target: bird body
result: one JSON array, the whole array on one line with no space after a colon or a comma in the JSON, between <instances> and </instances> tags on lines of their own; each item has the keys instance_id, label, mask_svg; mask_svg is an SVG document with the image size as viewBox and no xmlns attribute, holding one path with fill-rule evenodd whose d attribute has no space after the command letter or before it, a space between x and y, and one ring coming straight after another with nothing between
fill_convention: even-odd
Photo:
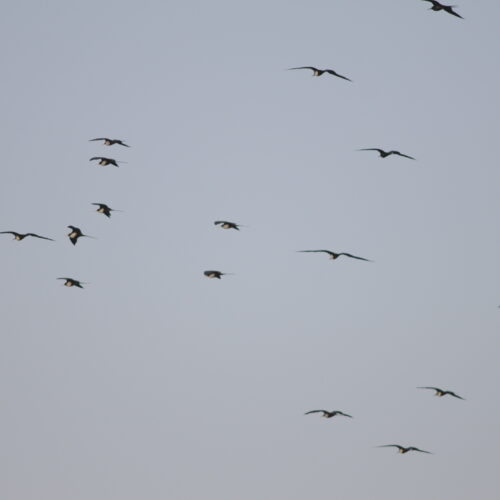
<instances>
[{"instance_id":1,"label":"bird body","mask_svg":"<svg viewBox=\"0 0 500 500\"><path fill-rule=\"evenodd\" d=\"M379 148L365 148L363 149L358 150L361 151L377 151L379 154L381 158L385 158L391 155L396 155L410 159L415 160L415 158L405 154L401 153L398 151L393 150L389 151L385 151Z\"/></svg>"},{"instance_id":2,"label":"bird body","mask_svg":"<svg viewBox=\"0 0 500 500\"><path fill-rule=\"evenodd\" d=\"M77 241L80 237L85 237L94 238L88 235L84 234L83 234L80 228L73 226L69 225L71 226L66 226L71 229L71 232L67 235L73 245L76 245Z\"/></svg>"},{"instance_id":3,"label":"bird body","mask_svg":"<svg viewBox=\"0 0 500 500\"><path fill-rule=\"evenodd\" d=\"M431 452L423 450L417 448L412 446L408 447L404 447L400 445L394 444L391 444L387 445L382 445L378 447L394 447L398 448L399 453L404 454L409 452L410 451L417 451L422 453L431 454Z\"/></svg>"},{"instance_id":4,"label":"bird body","mask_svg":"<svg viewBox=\"0 0 500 500\"><path fill-rule=\"evenodd\" d=\"M0 234L11 234L14 236L14 240L19 241L21 241L28 236L51 241L55 241L53 239L35 234L36 233L29 233L23 234L12 231L2 231Z\"/></svg>"},{"instance_id":5,"label":"bird body","mask_svg":"<svg viewBox=\"0 0 500 500\"><path fill-rule=\"evenodd\" d=\"M418 387L416 388L423 389L427 389L434 390L435 392L435 396L442 397L446 395L450 395L456 398L464 400L465 399L449 390L443 390L439 388L435 387L430 387L424 386L426 387Z\"/></svg>"},{"instance_id":6,"label":"bird body","mask_svg":"<svg viewBox=\"0 0 500 500\"><path fill-rule=\"evenodd\" d=\"M464 18L454 11L453 8L455 6L448 5L444 5L439 2L435 0L422 0L425 1L430 2L433 6L429 9L435 11L440 11L442 10L454 16L459 18L464 19Z\"/></svg>"},{"instance_id":7,"label":"bird body","mask_svg":"<svg viewBox=\"0 0 500 500\"><path fill-rule=\"evenodd\" d=\"M103 157L93 157L88 161L98 160L99 165L105 166L108 165L112 165L118 167L119 167L118 163L115 159Z\"/></svg>"},{"instance_id":8,"label":"bird body","mask_svg":"<svg viewBox=\"0 0 500 500\"><path fill-rule=\"evenodd\" d=\"M371 261L365 258L353 255L349 253L342 252L338 253L332 251L326 250L302 250L297 252L306 253L325 253L329 255L330 259L334 260L341 256L345 256L356 259L371 262Z\"/></svg>"},{"instance_id":9,"label":"bird body","mask_svg":"<svg viewBox=\"0 0 500 500\"><path fill-rule=\"evenodd\" d=\"M118 144L126 147L130 147L130 146L126 144L121 140L117 139L101 138L97 138L89 140L92 141L103 141L104 145L109 146L113 146L111 145Z\"/></svg>"},{"instance_id":10,"label":"bird body","mask_svg":"<svg viewBox=\"0 0 500 500\"><path fill-rule=\"evenodd\" d=\"M319 69L315 67L309 66L305 66L307 67L301 67L289 68L289 70L309 69L313 71L313 76L319 77L325 73L327 73L342 79L352 82L353 81L344 76L339 74L333 70L331 69Z\"/></svg>"},{"instance_id":11,"label":"bird body","mask_svg":"<svg viewBox=\"0 0 500 500\"><path fill-rule=\"evenodd\" d=\"M75 286L83 289L82 282L79 281L71 278L66 277L63 277L59 278L56 279L60 280L65 280L64 286L71 287Z\"/></svg>"},{"instance_id":12,"label":"bird body","mask_svg":"<svg viewBox=\"0 0 500 500\"><path fill-rule=\"evenodd\" d=\"M239 225L235 223L227 221L216 221L215 220L214 225L219 225L224 229L234 229L239 231Z\"/></svg>"},{"instance_id":13,"label":"bird body","mask_svg":"<svg viewBox=\"0 0 500 500\"><path fill-rule=\"evenodd\" d=\"M317 413L322 413L322 417L327 418L331 418L336 416L339 415L351 418L353 418L351 415L344 413L341 411L335 410L337 411L317 410L313 410L305 413L305 415Z\"/></svg>"},{"instance_id":14,"label":"bird body","mask_svg":"<svg viewBox=\"0 0 500 500\"><path fill-rule=\"evenodd\" d=\"M221 277L225 275L231 274L233 273L225 273L215 270L206 270L208 271L204 271L204 275L208 277L208 278L212 278L221 279Z\"/></svg>"},{"instance_id":15,"label":"bird body","mask_svg":"<svg viewBox=\"0 0 500 500\"><path fill-rule=\"evenodd\" d=\"M113 209L111 208L107 205L103 203L92 203L92 205L98 206L98 210L97 208L96 212L101 213L108 217L109 219L111 216L111 212L114 211L121 211L119 210Z\"/></svg>"}]
</instances>

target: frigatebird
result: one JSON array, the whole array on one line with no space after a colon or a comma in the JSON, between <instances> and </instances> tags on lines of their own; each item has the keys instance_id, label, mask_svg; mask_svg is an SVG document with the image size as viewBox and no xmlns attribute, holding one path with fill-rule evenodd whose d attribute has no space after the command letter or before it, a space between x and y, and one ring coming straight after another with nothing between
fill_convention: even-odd
<instances>
[{"instance_id":1,"label":"frigatebird","mask_svg":"<svg viewBox=\"0 0 500 500\"><path fill-rule=\"evenodd\" d=\"M368 259L353 255L349 253L342 252L338 253L332 251L326 250L302 250L297 252L308 253L325 253L329 255L331 260L332 259L334 260L341 256L345 256L356 259L371 262L373 262Z\"/></svg>"},{"instance_id":2,"label":"frigatebird","mask_svg":"<svg viewBox=\"0 0 500 500\"><path fill-rule=\"evenodd\" d=\"M400 445L395 444L392 444L388 445L382 445L377 447L394 447L398 448L399 452L399 453L404 454L410 451L416 451L429 454L433 454L431 452L423 450L417 448L412 446L410 447L404 447Z\"/></svg>"},{"instance_id":3,"label":"frigatebird","mask_svg":"<svg viewBox=\"0 0 500 500\"><path fill-rule=\"evenodd\" d=\"M435 387L430 387L424 386L426 387L418 387L416 388L423 389L430 389L435 391L435 396L442 397L446 395L449 395L459 399L464 400L465 399L449 390L443 390L439 388Z\"/></svg>"},{"instance_id":4,"label":"frigatebird","mask_svg":"<svg viewBox=\"0 0 500 500\"><path fill-rule=\"evenodd\" d=\"M36 233L29 233L23 234L12 231L2 231L0 234L11 234L14 236L14 240L21 241L25 238L29 236L41 239L49 240L50 241L54 241L53 239L35 234Z\"/></svg>"},{"instance_id":5,"label":"frigatebird","mask_svg":"<svg viewBox=\"0 0 500 500\"><path fill-rule=\"evenodd\" d=\"M204 275L208 277L208 278L212 278L221 279L222 276L227 275L234 274L232 273L225 273L215 270L206 270L208 271L204 271Z\"/></svg>"},{"instance_id":6,"label":"frigatebird","mask_svg":"<svg viewBox=\"0 0 500 500\"><path fill-rule=\"evenodd\" d=\"M67 235L73 245L76 245L78 238L83 237L88 237L94 239L93 237L82 233L82 231L77 227L69 225L70 226L66 226L71 229L71 232Z\"/></svg>"},{"instance_id":7,"label":"frigatebird","mask_svg":"<svg viewBox=\"0 0 500 500\"><path fill-rule=\"evenodd\" d=\"M103 203L92 203L92 205L94 205L98 206L98 210L97 208L96 212L101 213L105 215L109 218L111 217L111 213L112 211L116 211L120 212L120 210L113 209L111 208L107 205Z\"/></svg>"},{"instance_id":8,"label":"frigatebird","mask_svg":"<svg viewBox=\"0 0 500 500\"><path fill-rule=\"evenodd\" d=\"M317 410L306 412L305 415L316 413L322 413L322 417L327 418L331 418L337 415L345 416L346 417L353 418L351 415L343 413L342 411L337 411Z\"/></svg>"},{"instance_id":9,"label":"frigatebird","mask_svg":"<svg viewBox=\"0 0 500 500\"><path fill-rule=\"evenodd\" d=\"M105 166L108 165L112 165L118 167L119 167L118 162L117 160L111 158L101 157L93 157L88 160L90 161L97 160L99 161L99 165ZM122 163L124 162L119 162Z\"/></svg>"},{"instance_id":10,"label":"frigatebird","mask_svg":"<svg viewBox=\"0 0 500 500\"><path fill-rule=\"evenodd\" d=\"M89 140L92 141L104 141L104 145L109 146L111 146L115 144L118 144L126 147L130 147L130 146L126 144L121 140L117 139L101 138L97 138Z\"/></svg>"},{"instance_id":11,"label":"frigatebird","mask_svg":"<svg viewBox=\"0 0 500 500\"><path fill-rule=\"evenodd\" d=\"M377 148L366 148L358 150L361 151L377 151L380 155L381 158L385 158L391 155L396 155L410 159L415 160L415 158L405 154L403 154L398 151L393 150L389 151L385 151L381 149Z\"/></svg>"},{"instance_id":12,"label":"frigatebird","mask_svg":"<svg viewBox=\"0 0 500 500\"><path fill-rule=\"evenodd\" d=\"M319 77L325 73L327 73L342 79L352 82L353 81L344 76L339 74L333 70L331 69L319 69L311 66L307 66L305 67L301 67L289 68L289 70L309 69L313 71L313 76Z\"/></svg>"},{"instance_id":13,"label":"frigatebird","mask_svg":"<svg viewBox=\"0 0 500 500\"><path fill-rule=\"evenodd\" d=\"M66 277L62 277L60 278L56 278L59 280L66 280L64 284L64 286L71 287L75 286L83 289L82 282L79 281L71 278Z\"/></svg>"},{"instance_id":14,"label":"frigatebird","mask_svg":"<svg viewBox=\"0 0 500 500\"><path fill-rule=\"evenodd\" d=\"M465 19L453 10L454 9L452 8L456 6L448 5L444 5L439 2L435 0L422 0L432 3L432 7L429 9L435 11L439 11L443 10L448 13L462 19Z\"/></svg>"},{"instance_id":15,"label":"frigatebird","mask_svg":"<svg viewBox=\"0 0 500 500\"><path fill-rule=\"evenodd\" d=\"M214 225L219 225L224 229L232 229L239 230L239 225L235 223L227 221L216 221L215 220Z\"/></svg>"}]
</instances>

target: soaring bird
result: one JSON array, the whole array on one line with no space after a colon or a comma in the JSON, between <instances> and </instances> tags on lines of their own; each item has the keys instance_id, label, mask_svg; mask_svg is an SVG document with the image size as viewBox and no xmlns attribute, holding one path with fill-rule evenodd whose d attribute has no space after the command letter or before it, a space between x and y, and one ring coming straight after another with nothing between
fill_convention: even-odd
<instances>
[{"instance_id":1,"label":"soaring bird","mask_svg":"<svg viewBox=\"0 0 500 500\"><path fill-rule=\"evenodd\" d=\"M64 284L64 286L71 287L75 286L83 289L82 282L79 281L71 278L66 277L62 277L60 278L56 278L59 280L66 280Z\"/></svg>"},{"instance_id":2,"label":"soaring bird","mask_svg":"<svg viewBox=\"0 0 500 500\"><path fill-rule=\"evenodd\" d=\"M92 205L94 205L98 206L98 210L97 208L96 212L101 213L105 215L109 218L111 217L111 213L112 211L116 211L120 212L120 210L113 209L111 208L107 205L103 203L92 203Z\"/></svg>"},{"instance_id":3,"label":"soaring bird","mask_svg":"<svg viewBox=\"0 0 500 500\"><path fill-rule=\"evenodd\" d=\"M381 149L377 148L365 148L363 149L358 150L361 151L377 151L380 155L380 157L385 158L391 155L396 155L415 160L415 158L405 154L403 154L398 151L393 150L389 151L385 151Z\"/></svg>"},{"instance_id":4,"label":"soaring bird","mask_svg":"<svg viewBox=\"0 0 500 500\"><path fill-rule=\"evenodd\" d=\"M118 144L126 147L130 147L130 146L126 144L121 140L117 139L101 138L97 138L89 140L92 141L104 141L104 145L109 146L111 146L115 144Z\"/></svg>"},{"instance_id":5,"label":"soaring bird","mask_svg":"<svg viewBox=\"0 0 500 500\"><path fill-rule=\"evenodd\" d=\"M345 256L356 259L370 262L372 262L368 259L353 255L349 253L342 252L340 253L336 253L332 251L326 250L302 250L297 252L308 253L325 253L329 255L331 260L332 259L334 260L341 256Z\"/></svg>"},{"instance_id":6,"label":"soaring bird","mask_svg":"<svg viewBox=\"0 0 500 500\"><path fill-rule=\"evenodd\" d=\"M118 167L119 167L117 160L111 158L101 157L91 157L89 161L97 160L99 161L99 165L105 166L108 165L112 165Z\"/></svg>"},{"instance_id":7,"label":"soaring bird","mask_svg":"<svg viewBox=\"0 0 500 500\"><path fill-rule=\"evenodd\" d=\"M351 415L343 413L342 411L337 411L317 410L306 412L305 415L316 413L322 413L322 417L327 418L331 418L337 415L345 416L346 417L353 418Z\"/></svg>"},{"instance_id":8,"label":"soaring bird","mask_svg":"<svg viewBox=\"0 0 500 500\"><path fill-rule=\"evenodd\" d=\"M224 229L232 229L239 230L239 225L235 223L227 221L216 221L215 220L214 225L219 225Z\"/></svg>"},{"instance_id":9,"label":"soaring bird","mask_svg":"<svg viewBox=\"0 0 500 500\"><path fill-rule=\"evenodd\" d=\"M439 11L443 10L448 13L462 19L465 19L453 10L454 6L444 5L439 2L435 0L422 0L432 3L432 7L429 9L435 11Z\"/></svg>"},{"instance_id":10,"label":"soaring bird","mask_svg":"<svg viewBox=\"0 0 500 500\"><path fill-rule=\"evenodd\" d=\"M313 71L313 76L319 77L325 73L327 73L342 79L352 82L353 81L344 76L339 74L333 70L331 69L319 69L311 66L307 66L305 67L301 67L289 68L289 70L309 69Z\"/></svg>"},{"instance_id":11,"label":"soaring bird","mask_svg":"<svg viewBox=\"0 0 500 500\"><path fill-rule=\"evenodd\" d=\"M418 387L416 388L423 389L430 389L435 391L435 396L442 397L446 395L449 395L462 400L466 400L465 399L451 391L447 390L443 390L439 388L435 387Z\"/></svg>"},{"instance_id":12,"label":"soaring bird","mask_svg":"<svg viewBox=\"0 0 500 500\"><path fill-rule=\"evenodd\" d=\"M49 240L50 241L54 241L53 239L35 234L36 233L30 233L22 234L12 231L2 231L4 232L0 232L0 234L11 234L13 235L15 240L20 241L29 236L41 239Z\"/></svg>"},{"instance_id":13,"label":"soaring bird","mask_svg":"<svg viewBox=\"0 0 500 500\"><path fill-rule=\"evenodd\" d=\"M215 270L206 270L208 271L204 271L204 275L208 277L209 278L214 278L221 279L222 276L227 275L234 274L232 273L225 273Z\"/></svg>"},{"instance_id":14,"label":"soaring bird","mask_svg":"<svg viewBox=\"0 0 500 500\"><path fill-rule=\"evenodd\" d=\"M399 453L404 454L410 451L416 451L429 454L433 454L431 452L419 449L415 447L405 447L395 444L392 444L388 445L382 445L377 447L394 447L398 448L399 452Z\"/></svg>"},{"instance_id":15,"label":"soaring bird","mask_svg":"<svg viewBox=\"0 0 500 500\"><path fill-rule=\"evenodd\" d=\"M76 245L77 241L79 237L85 237L94 238L91 236L83 234L80 228L74 226L68 225L70 226L66 226L71 229L71 232L67 234L70 240L73 245Z\"/></svg>"}]
</instances>

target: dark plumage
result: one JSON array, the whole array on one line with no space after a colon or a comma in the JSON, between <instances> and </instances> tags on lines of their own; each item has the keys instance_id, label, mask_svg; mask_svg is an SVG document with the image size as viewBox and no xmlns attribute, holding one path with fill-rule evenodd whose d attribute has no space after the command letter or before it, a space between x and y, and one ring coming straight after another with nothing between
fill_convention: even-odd
<instances>
[{"instance_id":1,"label":"dark plumage","mask_svg":"<svg viewBox=\"0 0 500 500\"><path fill-rule=\"evenodd\" d=\"M109 218L111 217L111 213L112 211L116 211L120 212L120 210L113 209L111 208L107 205L103 203L92 203L92 205L98 206L98 208L95 212L101 213L108 217Z\"/></svg>"},{"instance_id":2,"label":"dark plumage","mask_svg":"<svg viewBox=\"0 0 500 500\"><path fill-rule=\"evenodd\" d=\"M18 241L22 241L25 238L30 236L31 237L48 240L50 241L54 241L53 239L35 234L36 233L29 233L23 234L12 231L2 231L4 232L0 232L0 234L10 234L14 235L14 239Z\"/></svg>"},{"instance_id":3,"label":"dark plumage","mask_svg":"<svg viewBox=\"0 0 500 500\"><path fill-rule=\"evenodd\" d=\"M305 67L301 67L289 68L289 70L309 69L313 71L313 76L319 77L325 73L327 73L342 79L352 82L353 81L344 76L339 74L333 70L331 69L319 69L311 66L307 66Z\"/></svg>"},{"instance_id":4,"label":"dark plumage","mask_svg":"<svg viewBox=\"0 0 500 500\"><path fill-rule=\"evenodd\" d=\"M239 225L235 223L227 221L216 221L215 220L214 225L219 225L224 229L232 229L239 230Z\"/></svg>"},{"instance_id":5,"label":"dark plumage","mask_svg":"<svg viewBox=\"0 0 500 500\"><path fill-rule=\"evenodd\" d=\"M66 226L71 229L71 232L67 234L70 240L73 245L76 245L78 238L83 237L85 237L94 238L91 236L83 234L80 228L74 226L68 225L70 226Z\"/></svg>"},{"instance_id":6,"label":"dark plumage","mask_svg":"<svg viewBox=\"0 0 500 500\"><path fill-rule=\"evenodd\" d=\"M394 447L398 448L399 452L400 453L404 454L410 451L415 451L424 453L431 454L431 452L419 449L415 447L404 447L400 445L394 444L391 444L387 445L382 445L377 447Z\"/></svg>"},{"instance_id":7,"label":"dark plumage","mask_svg":"<svg viewBox=\"0 0 500 500\"><path fill-rule=\"evenodd\" d=\"M208 278L212 278L221 279L221 276L233 274L231 273L225 273L215 270L206 270L208 271L204 271L204 275L208 277Z\"/></svg>"},{"instance_id":8,"label":"dark plumage","mask_svg":"<svg viewBox=\"0 0 500 500\"><path fill-rule=\"evenodd\" d=\"M338 253L332 251L326 250L303 250L297 252L308 253L325 253L329 255L331 260L332 259L334 260L341 256L345 256L356 259L371 262L369 259L364 258L353 255L349 253L342 252Z\"/></svg>"},{"instance_id":9,"label":"dark plumage","mask_svg":"<svg viewBox=\"0 0 500 500\"><path fill-rule=\"evenodd\" d=\"M365 148L363 149L358 150L361 151L375 151L379 152L380 156L380 157L385 158L391 155L396 155L410 159L415 160L415 158L405 154L403 154L398 151L393 150L389 151L385 151L381 149L377 148Z\"/></svg>"},{"instance_id":10,"label":"dark plumage","mask_svg":"<svg viewBox=\"0 0 500 500\"><path fill-rule=\"evenodd\" d=\"M75 286L83 289L82 282L79 281L71 278L66 277L62 277L60 278L56 278L59 280L66 280L64 284L64 286L71 287Z\"/></svg>"},{"instance_id":11,"label":"dark plumage","mask_svg":"<svg viewBox=\"0 0 500 500\"><path fill-rule=\"evenodd\" d=\"M331 418L336 416L337 415L345 416L346 417L353 418L351 415L343 413L342 411L337 411L317 410L311 410L313 411L306 412L305 415L317 413L322 413L322 417L327 418Z\"/></svg>"},{"instance_id":12,"label":"dark plumage","mask_svg":"<svg viewBox=\"0 0 500 500\"><path fill-rule=\"evenodd\" d=\"M130 147L130 146L126 144L121 140L117 139L101 138L97 138L89 140L92 141L104 141L104 145L109 146L111 146L115 144L118 144L126 147Z\"/></svg>"},{"instance_id":13,"label":"dark plumage","mask_svg":"<svg viewBox=\"0 0 500 500\"><path fill-rule=\"evenodd\" d=\"M439 2L435 0L422 0L432 3L432 7L429 9L435 11L440 11L442 10L446 12L459 18L464 19L464 18L454 11L453 8L454 6L444 5Z\"/></svg>"},{"instance_id":14,"label":"dark plumage","mask_svg":"<svg viewBox=\"0 0 500 500\"><path fill-rule=\"evenodd\" d=\"M118 167L119 167L117 160L111 158L101 157L91 157L89 161L97 160L99 161L99 165L105 166L108 165L112 165Z\"/></svg>"},{"instance_id":15,"label":"dark plumage","mask_svg":"<svg viewBox=\"0 0 500 500\"><path fill-rule=\"evenodd\" d=\"M418 387L416 388L423 389L427 389L434 390L435 392L435 396L442 397L446 395L449 395L459 399L464 400L465 399L449 390L443 390L439 388L435 387L430 387L424 386L426 387Z\"/></svg>"}]
</instances>

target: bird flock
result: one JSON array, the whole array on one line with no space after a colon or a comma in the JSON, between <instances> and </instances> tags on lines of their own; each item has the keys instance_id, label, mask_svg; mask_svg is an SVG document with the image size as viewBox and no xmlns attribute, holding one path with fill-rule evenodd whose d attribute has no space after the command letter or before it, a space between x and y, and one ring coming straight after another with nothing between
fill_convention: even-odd
<instances>
[{"instance_id":1,"label":"bird flock","mask_svg":"<svg viewBox=\"0 0 500 500\"><path fill-rule=\"evenodd\" d=\"M335 251L323 249L296 250L300 253L322 253L328 255L329 259L336 260L340 257L344 257L367 262L374 262L370 259L342 251ZM291 68L288 70L311 70L313 76L318 77L327 74L352 83L351 79L331 69L320 69L313 66L300 66ZM397 156L415 161L413 156L394 150L386 150L376 147L360 148L358 151L370 151L377 152L382 159L392 156ZM54 242L54 239L31 232L22 233L11 230L0 231L0 234L11 234L16 241L22 241L28 237ZM340 416L352 419L352 415L339 410L316 409L308 411L304 415L319 414L325 418L329 419ZM94 237L84 233L78 226L68 225L69 232L67 236L71 244L75 247L81 238L92 238ZM431 3L431 11L443 11L458 18L463 19L458 13L453 10L454 6L444 5L435 0L421 0ZM405 454L411 451L430 454L431 452L412 446L403 446L399 444L384 444L377 447L384 448L396 448L398 453ZM103 156L92 156L89 161L94 161L101 166L108 166L119 167L123 161ZM417 389L431 390L435 392L435 396L439 397L450 396L454 398L464 400L461 396L450 390L446 390L432 386L422 386ZM105 146L111 147L116 145L127 148L131 147L121 139L112 139L105 137L90 139L90 142L101 142ZM110 207L104 202L93 202L90 204L97 207L96 211L109 219L114 211L121 211ZM238 223L225 220L216 220L213 224L223 229L240 231L240 227L245 227ZM83 289L84 282L72 277L60 277L56 279L64 281L64 286ZM203 275L208 278L221 280L225 276L233 274L216 270L204 270Z\"/></svg>"}]
</instances>

